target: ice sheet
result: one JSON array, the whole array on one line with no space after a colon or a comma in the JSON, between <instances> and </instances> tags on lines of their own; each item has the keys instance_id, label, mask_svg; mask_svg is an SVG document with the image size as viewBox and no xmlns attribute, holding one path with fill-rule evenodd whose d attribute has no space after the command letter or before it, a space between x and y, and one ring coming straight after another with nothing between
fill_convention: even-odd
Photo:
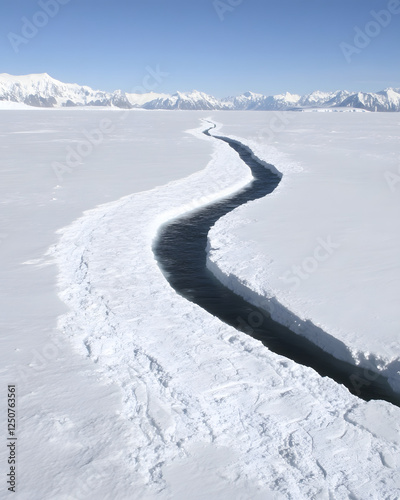
<instances>
[{"instance_id":1,"label":"ice sheet","mask_svg":"<svg viewBox=\"0 0 400 500\"><path fill-rule=\"evenodd\" d=\"M1 249L2 311L1 385L17 382L19 399L19 498L24 499L111 498L166 499L228 499L389 498L400 494L399 409L383 402L363 403L334 382L269 351L257 341L229 327L176 294L166 282L153 257L151 244L161 222L232 191L249 181L249 171L228 146L203 137L199 131L188 134L184 130L198 127L200 113L163 113L133 114L62 179L57 178L51 163L65 161L66 148L82 140L82 130L95 130L101 119L114 119L116 112L31 112L4 117L0 140L4 234ZM58 263L58 290L64 305L56 298L55 269L51 262Z\"/></svg>"}]
</instances>

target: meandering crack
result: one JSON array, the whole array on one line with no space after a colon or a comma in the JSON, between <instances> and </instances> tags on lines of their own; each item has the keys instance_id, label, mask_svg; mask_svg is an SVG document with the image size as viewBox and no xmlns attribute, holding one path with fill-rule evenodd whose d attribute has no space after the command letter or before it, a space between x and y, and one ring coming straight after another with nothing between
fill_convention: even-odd
<instances>
[{"instance_id":1,"label":"meandering crack","mask_svg":"<svg viewBox=\"0 0 400 500\"><path fill-rule=\"evenodd\" d=\"M222 217L241 205L263 197L272 192L281 181L274 166L260 163L248 147L227 137L211 136L210 131L216 125L211 125L204 133L211 138L223 141L233 148L252 171L253 179L247 186L235 194L183 215L163 225L154 244L153 249L160 267L169 283L178 293L228 324L262 341L271 351L287 357L300 364L313 368L322 376L327 376L344 385L354 394L366 400L383 399L400 407L400 397L395 394L385 378L377 375L376 379L365 384L354 384L354 376L359 380L364 380L364 369L339 360L323 350L304 337L294 333L288 328L274 321L266 311L258 309L223 285L207 267L206 262L207 235L211 227ZM243 320L257 313L259 320L256 325L250 325Z\"/></svg>"}]
</instances>

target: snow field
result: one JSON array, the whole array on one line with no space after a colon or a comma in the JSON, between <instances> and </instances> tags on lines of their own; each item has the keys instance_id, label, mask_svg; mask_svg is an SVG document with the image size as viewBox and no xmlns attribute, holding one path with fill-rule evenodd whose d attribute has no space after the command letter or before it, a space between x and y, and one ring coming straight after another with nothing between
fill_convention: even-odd
<instances>
[{"instance_id":1,"label":"snow field","mask_svg":"<svg viewBox=\"0 0 400 500\"><path fill-rule=\"evenodd\" d=\"M123 415L131 426L136 446L126 458L127 467L147 488L143 498L269 498L380 498L399 490L398 467L398 409L384 402L364 403L330 380L321 378L315 372L269 352L261 343L229 327L176 294L164 279L151 252L151 245L161 222L206 202L249 180L247 169L227 145L218 142L213 160L206 169L187 178L150 191L136 194L88 212L72 225L63 230L60 242L52 251L60 269L59 282L62 297L71 311L60 319L59 327L81 353L94 361L103 377L109 378L121 388L123 397Z\"/></svg>"},{"instance_id":2,"label":"snow field","mask_svg":"<svg viewBox=\"0 0 400 500\"><path fill-rule=\"evenodd\" d=\"M76 126L92 131L103 116L111 119L114 114L58 111L37 115L30 110L12 130L2 129L0 142L6 161L1 162L3 206L9 222L4 231L8 235L0 248L2 254L3 306L2 371L3 388L13 376L19 386L19 494L20 499L193 499L360 499L395 498L400 495L399 409L383 402L363 403L344 388L310 370L268 351L261 343L229 327L176 294L165 281L151 250L160 223L241 187L250 180L248 169L227 145L201 135L202 127L188 135L184 131L198 123L200 113L140 113L117 129L58 185L50 162L65 160L65 146L81 139ZM58 264L58 290L64 306L56 301L53 264ZM40 130L57 129L57 134L32 134L41 119ZM62 226L57 241L53 230ZM209 162L210 145L216 148ZM53 324L59 314L57 331Z\"/></svg>"}]
</instances>

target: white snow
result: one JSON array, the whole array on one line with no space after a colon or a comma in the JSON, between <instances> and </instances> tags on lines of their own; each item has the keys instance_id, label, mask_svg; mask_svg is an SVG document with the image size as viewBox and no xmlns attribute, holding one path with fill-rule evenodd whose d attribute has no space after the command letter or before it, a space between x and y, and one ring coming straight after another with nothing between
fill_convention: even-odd
<instances>
[{"instance_id":1,"label":"white snow","mask_svg":"<svg viewBox=\"0 0 400 500\"><path fill-rule=\"evenodd\" d=\"M71 83L64 83L53 78L46 73L15 76L3 72L0 76L0 98L5 101L16 102L21 102L31 106L37 106L52 107L72 105L74 106L97 105L107 106L116 105L123 108L126 98L125 94L118 91L111 93L98 90L94 90L89 87Z\"/></svg>"},{"instance_id":2,"label":"white snow","mask_svg":"<svg viewBox=\"0 0 400 500\"><path fill-rule=\"evenodd\" d=\"M5 110L16 109L23 110L32 109L32 107L27 105L23 103L10 101L1 101L0 99L0 110Z\"/></svg>"},{"instance_id":3,"label":"white snow","mask_svg":"<svg viewBox=\"0 0 400 500\"><path fill-rule=\"evenodd\" d=\"M301 113L280 115L284 130L271 135L269 125L277 114L252 115L245 123L237 113L221 131L249 145L258 157L275 165L283 174L283 181L272 195L241 208L217 223L210 235L210 266L230 287L237 287L236 278L244 285L243 293L251 297L250 287L257 295L252 298L263 304L264 308L273 308L273 316L341 359L351 360L388 376L394 388L400 392L400 354L398 305L400 300L400 238L397 230L400 211L399 192L393 192L387 180L387 172L397 173L399 166L399 116L386 114L317 114ZM322 328L324 335L312 325Z\"/></svg>"},{"instance_id":4,"label":"white snow","mask_svg":"<svg viewBox=\"0 0 400 500\"><path fill-rule=\"evenodd\" d=\"M274 94L273 98L278 101L282 101L290 105L290 104L293 105L297 104L301 97L301 96L296 94L292 94L288 92L284 92L286 93L275 95Z\"/></svg>"},{"instance_id":5,"label":"white snow","mask_svg":"<svg viewBox=\"0 0 400 500\"><path fill-rule=\"evenodd\" d=\"M329 113L336 112L345 112L368 113L369 111L364 109L358 108L334 107L336 108L326 107L328 108L321 107L317 107L319 108L303 108L302 107L301 112L331 112Z\"/></svg>"},{"instance_id":6,"label":"white snow","mask_svg":"<svg viewBox=\"0 0 400 500\"><path fill-rule=\"evenodd\" d=\"M1 384L18 383L18 499L184 499L360 499L395 498L400 495L399 409L383 402L363 403L338 384L267 350L257 341L233 329L176 294L163 277L150 248L160 222L230 192L249 181L249 171L227 145L186 129L197 127L200 113L85 112L68 110L41 112L4 111L0 135L4 236L1 243L2 323ZM99 129L101 119L111 120L115 126L62 180L56 178L51 166L54 161L63 162L69 145L75 149L86 140L85 132ZM301 177L300 168L287 161L289 177ZM64 306L56 299L54 260L58 265L58 289ZM240 123L243 114L231 112L220 116ZM55 229L61 227L60 240L56 242ZM5 446L0 459L5 464Z\"/></svg>"},{"instance_id":7,"label":"white snow","mask_svg":"<svg viewBox=\"0 0 400 500\"><path fill-rule=\"evenodd\" d=\"M136 107L140 107L147 103L152 101L156 99L165 99L169 97L169 95L168 94L152 92L149 92L145 93L126 93L129 103Z\"/></svg>"}]
</instances>

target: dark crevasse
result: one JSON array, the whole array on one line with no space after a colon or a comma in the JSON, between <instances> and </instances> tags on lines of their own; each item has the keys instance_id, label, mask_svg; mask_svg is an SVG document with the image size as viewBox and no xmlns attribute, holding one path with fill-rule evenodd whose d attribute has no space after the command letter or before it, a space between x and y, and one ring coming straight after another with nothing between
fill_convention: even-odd
<instances>
[{"instance_id":1,"label":"dark crevasse","mask_svg":"<svg viewBox=\"0 0 400 500\"><path fill-rule=\"evenodd\" d=\"M244 188L232 196L218 201L186 214L163 225L154 244L153 250L159 265L169 283L179 294L238 330L246 333L259 340L272 351L303 365L311 367L322 376L327 376L344 385L353 393L365 400L382 399L400 406L400 396L396 395L384 378L348 363L338 360L315 345L304 337L294 333L288 328L271 319L268 313L258 309L223 285L206 266L207 233L217 220L244 203L266 196L274 190L280 181L280 177L266 167L255 159L247 147L226 137L213 136L217 140L222 140L235 150L252 171L254 180ZM213 127L203 132L211 137L209 132Z\"/></svg>"}]
</instances>

